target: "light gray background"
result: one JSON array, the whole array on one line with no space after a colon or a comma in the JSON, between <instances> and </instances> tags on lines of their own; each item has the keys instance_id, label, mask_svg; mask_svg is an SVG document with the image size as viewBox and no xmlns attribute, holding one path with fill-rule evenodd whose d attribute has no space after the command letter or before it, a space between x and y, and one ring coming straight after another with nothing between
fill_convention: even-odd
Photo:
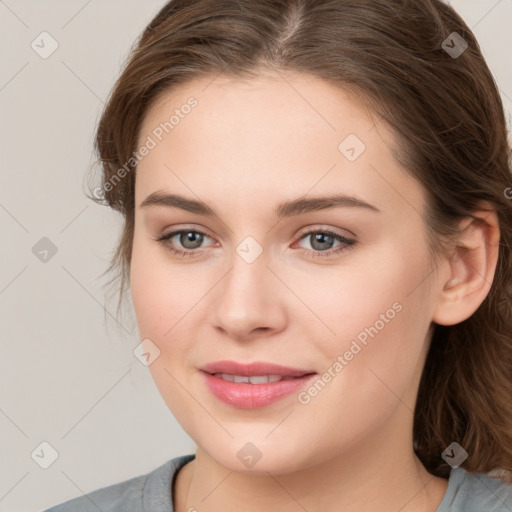
<instances>
[{"instance_id":1,"label":"light gray background","mask_svg":"<svg viewBox=\"0 0 512 512\"><path fill-rule=\"evenodd\" d=\"M2 47L2 65L0 69L1 148L0 201L1 252L0 257L0 512L35 512L78 495L149 471L172 457L194 452L194 444L169 413L146 369L131 353L140 342L134 321L123 324L126 330L119 332L109 315L115 316L115 301L107 302L100 275L106 268L120 231L121 216L84 198L84 178L93 160L92 147L93 135L103 104L137 36L165 2L161 0L4 0L0 0L0 36ZM450 2L474 30L501 91L509 117L512 110L512 0L459 0ZM30 46L42 31L48 31L60 46L48 59L42 59ZM45 440L58 451L58 459L47 469L42 469L30 455ZM44 264L32 253L32 248L42 237L47 237L57 246L57 253Z\"/></svg>"}]
</instances>

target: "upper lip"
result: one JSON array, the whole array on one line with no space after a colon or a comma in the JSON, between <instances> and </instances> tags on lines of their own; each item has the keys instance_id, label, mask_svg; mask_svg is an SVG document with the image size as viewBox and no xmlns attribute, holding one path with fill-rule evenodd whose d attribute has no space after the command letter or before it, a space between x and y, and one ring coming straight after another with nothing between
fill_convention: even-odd
<instances>
[{"instance_id":1,"label":"upper lip","mask_svg":"<svg viewBox=\"0 0 512 512\"><path fill-rule=\"evenodd\" d=\"M262 361L257 361L248 364L225 360L209 363L198 369L210 374L222 373L240 376L250 376L277 375L285 377L300 377L309 374L316 373L313 371L293 368Z\"/></svg>"}]
</instances>

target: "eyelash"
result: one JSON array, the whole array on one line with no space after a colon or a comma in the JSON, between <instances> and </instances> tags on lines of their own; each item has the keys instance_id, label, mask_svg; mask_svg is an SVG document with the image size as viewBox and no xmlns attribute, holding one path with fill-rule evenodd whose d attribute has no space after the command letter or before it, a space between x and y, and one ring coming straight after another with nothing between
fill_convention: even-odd
<instances>
[{"instance_id":1,"label":"eyelash","mask_svg":"<svg viewBox=\"0 0 512 512\"><path fill-rule=\"evenodd\" d=\"M321 257L328 257L342 252L355 245L356 241L345 237L329 230L318 230L313 230L301 233L301 234L294 244L307 237L313 234L325 234L331 236L336 240L343 244L337 248L331 249L324 251L318 251L300 248L301 250L311 254L312 258ZM171 253L179 258L196 257L197 249L182 250L170 245L169 240L178 234L185 233L194 233L206 236L210 238L207 234L197 230L191 229L181 229L156 237L156 241L160 243Z\"/></svg>"}]
</instances>

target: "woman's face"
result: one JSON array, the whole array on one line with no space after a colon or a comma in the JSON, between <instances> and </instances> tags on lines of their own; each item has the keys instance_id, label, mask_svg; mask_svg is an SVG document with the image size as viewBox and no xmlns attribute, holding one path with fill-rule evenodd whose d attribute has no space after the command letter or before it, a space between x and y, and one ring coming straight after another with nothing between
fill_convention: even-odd
<instances>
[{"instance_id":1,"label":"woman's face","mask_svg":"<svg viewBox=\"0 0 512 512\"><path fill-rule=\"evenodd\" d=\"M289 73L247 81L221 77L198 80L162 96L146 115L138 140L142 159L136 171L135 226L131 270L131 289L141 339L150 355L150 371L165 402L198 447L221 465L236 471L270 472L276 474L310 466L337 456L352 456L363 449L377 456L387 450L396 454L412 450L412 420L417 388L426 353L439 281L429 252L424 221L425 197L422 187L395 162L390 151L392 132L340 89L317 78ZM296 372L256 365L250 367L214 366L222 360L249 366L253 362L280 365ZM246 383L248 375L264 377Z\"/></svg>"}]
</instances>

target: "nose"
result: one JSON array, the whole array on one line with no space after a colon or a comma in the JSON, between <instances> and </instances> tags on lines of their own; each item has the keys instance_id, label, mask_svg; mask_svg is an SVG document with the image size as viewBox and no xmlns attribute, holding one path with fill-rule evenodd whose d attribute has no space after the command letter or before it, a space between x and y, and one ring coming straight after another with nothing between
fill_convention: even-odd
<instances>
[{"instance_id":1,"label":"nose","mask_svg":"<svg viewBox=\"0 0 512 512\"><path fill-rule=\"evenodd\" d=\"M287 313L284 301L285 293L283 284L268 267L268 262L263 254L254 261L249 263L236 253L232 260L232 267L216 287L216 293L212 295L213 299L213 310L210 320L213 327L231 338L241 341L270 336L284 329L287 322Z\"/></svg>"}]
</instances>

